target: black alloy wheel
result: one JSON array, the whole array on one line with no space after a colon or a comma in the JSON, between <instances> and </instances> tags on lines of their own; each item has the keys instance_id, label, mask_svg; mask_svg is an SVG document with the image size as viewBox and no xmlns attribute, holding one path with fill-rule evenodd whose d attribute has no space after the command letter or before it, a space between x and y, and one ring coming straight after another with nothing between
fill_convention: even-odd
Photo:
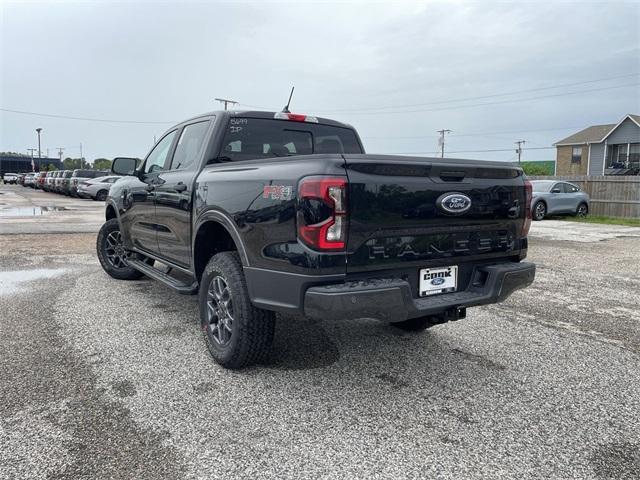
<instances>
[{"instance_id":1,"label":"black alloy wheel","mask_svg":"<svg viewBox=\"0 0 640 480\"><path fill-rule=\"evenodd\" d=\"M226 282L222 276L216 275L210 283L207 293L207 310L206 314L209 333L214 342L223 347L229 344L233 331L233 301L231 292Z\"/></svg>"}]
</instances>

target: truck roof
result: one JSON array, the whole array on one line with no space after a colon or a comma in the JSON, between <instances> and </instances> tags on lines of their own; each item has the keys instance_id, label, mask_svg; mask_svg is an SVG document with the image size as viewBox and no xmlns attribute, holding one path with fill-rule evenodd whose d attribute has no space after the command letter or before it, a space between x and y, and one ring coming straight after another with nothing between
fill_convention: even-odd
<instances>
[{"instance_id":1,"label":"truck roof","mask_svg":"<svg viewBox=\"0 0 640 480\"><path fill-rule=\"evenodd\" d=\"M198 115L178 123L179 124L192 121L201 118L209 116L236 117L247 117L269 119L274 119L274 116L280 112L270 111L238 110L217 110ZM317 116L312 114L307 114L316 118L320 124L346 128L353 129L355 128L351 125L326 118ZM295 114L299 112L291 112Z\"/></svg>"}]
</instances>

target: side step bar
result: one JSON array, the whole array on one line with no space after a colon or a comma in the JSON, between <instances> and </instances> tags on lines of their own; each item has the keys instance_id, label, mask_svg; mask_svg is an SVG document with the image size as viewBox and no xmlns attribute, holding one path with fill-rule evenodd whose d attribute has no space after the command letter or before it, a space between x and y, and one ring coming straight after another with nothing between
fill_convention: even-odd
<instances>
[{"instance_id":1,"label":"side step bar","mask_svg":"<svg viewBox=\"0 0 640 480\"><path fill-rule=\"evenodd\" d=\"M128 259L127 263L132 267L149 277L153 279L161 282L183 295L191 295L197 293L198 289L198 284L195 280L192 284L188 284L181 282L177 279L149 265L143 261L136 259Z\"/></svg>"}]
</instances>

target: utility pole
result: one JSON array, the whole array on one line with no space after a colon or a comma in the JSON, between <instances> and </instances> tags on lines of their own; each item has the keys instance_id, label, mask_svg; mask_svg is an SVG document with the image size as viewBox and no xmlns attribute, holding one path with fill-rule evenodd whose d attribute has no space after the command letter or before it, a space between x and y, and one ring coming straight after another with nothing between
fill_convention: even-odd
<instances>
[{"instance_id":1,"label":"utility pole","mask_svg":"<svg viewBox=\"0 0 640 480\"><path fill-rule=\"evenodd\" d=\"M438 142L441 148L441 158L444 158L445 142L445 134L450 133L452 133L452 131L448 129L445 129L437 131L440 135L439 140Z\"/></svg>"},{"instance_id":2,"label":"utility pole","mask_svg":"<svg viewBox=\"0 0 640 480\"><path fill-rule=\"evenodd\" d=\"M30 152L31 158L32 172L36 171L35 170L34 156L34 152L38 150L39 149L31 148L30 148L26 150L29 152Z\"/></svg>"},{"instance_id":3,"label":"utility pole","mask_svg":"<svg viewBox=\"0 0 640 480\"><path fill-rule=\"evenodd\" d=\"M41 158L41 131L44 129L40 128L36 128L36 130L38 137L38 158Z\"/></svg>"},{"instance_id":4,"label":"utility pole","mask_svg":"<svg viewBox=\"0 0 640 480\"><path fill-rule=\"evenodd\" d=\"M63 157L63 153L65 148L63 147L57 147L59 158L62 163Z\"/></svg>"},{"instance_id":5,"label":"utility pole","mask_svg":"<svg viewBox=\"0 0 640 480\"><path fill-rule=\"evenodd\" d=\"M82 143L81 142L79 146L80 152L81 169L82 168L84 168L84 164L83 151Z\"/></svg>"},{"instance_id":6,"label":"utility pole","mask_svg":"<svg viewBox=\"0 0 640 480\"><path fill-rule=\"evenodd\" d=\"M221 98L215 98L215 100L224 104L224 109L226 112L229 103L230 105L238 104L238 102L237 101Z\"/></svg>"},{"instance_id":7,"label":"utility pole","mask_svg":"<svg viewBox=\"0 0 640 480\"><path fill-rule=\"evenodd\" d=\"M521 140L514 142L517 146L517 149L515 150L518 155L518 162L520 165L521 161L522 150L523 151L522 145L524 145L526 141L524 140Z\"/></svg>"}]
</instances>

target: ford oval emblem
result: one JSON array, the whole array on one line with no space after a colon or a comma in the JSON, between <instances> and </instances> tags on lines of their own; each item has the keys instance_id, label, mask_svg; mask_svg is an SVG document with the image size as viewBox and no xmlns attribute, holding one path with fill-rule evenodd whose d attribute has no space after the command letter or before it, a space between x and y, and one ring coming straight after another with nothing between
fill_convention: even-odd
<instances>
[{"instance_id":1,"label":"ford oval emblem","mask_svg":"<svg viewBox=\"0 0 640 480\"><path fill-rule=\"evenodd\" d=\"M436 200L437 207L445 213L451 215L460 215L468 211L471 207L471 200L467 195L460 193L445 193Z\"/></svg>"},{"instance_id":2,"label":"ford oval emblem","mask_svg":"<svg viewBox=\"0 0 640 480\"><path fill-rule=\"evenodd\" d=\"M444 282L445 284L445 278L439 277L435 277L437 278L433 278L430 283L435 286L442 285Z\"/></svg>"}]
</instances>

